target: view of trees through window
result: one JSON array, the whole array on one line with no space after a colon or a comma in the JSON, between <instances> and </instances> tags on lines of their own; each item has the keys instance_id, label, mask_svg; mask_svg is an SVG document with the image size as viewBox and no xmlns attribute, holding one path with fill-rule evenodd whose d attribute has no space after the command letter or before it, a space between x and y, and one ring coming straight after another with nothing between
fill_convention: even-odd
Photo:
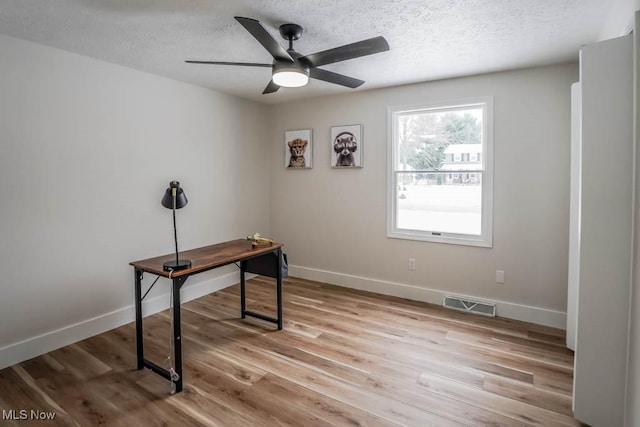
<instances>
[{"instance_id":1,"label":"view of trees through window","mask_svg":"<svg viewBox=\"0 0 640 427\"><path fill-rule=\"evenodd\" d=\"M483 134L483 106L402 112L395 115L395 145L396 221L395 228L437 233L451 233L480 236L482 223L482 176L484 171Z\"/></svg>"},{"instance_id":2,"label":"view of trees through window","mask_svg":"<svg viewBox=\"0 0 640 427\"><path fill-rule=\"evenodd\" d=\"M398 169L403 170L439 170L445 158L445 149L452 144L482 144L482 109L448 112L430 112L402 115L398 117Z\"/></svg>"}]
</instances>

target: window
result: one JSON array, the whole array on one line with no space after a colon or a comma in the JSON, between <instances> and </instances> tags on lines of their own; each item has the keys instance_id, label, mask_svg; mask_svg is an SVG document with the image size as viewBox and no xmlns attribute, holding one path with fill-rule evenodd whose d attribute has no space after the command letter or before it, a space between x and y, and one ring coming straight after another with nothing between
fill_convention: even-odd
<instances>
[{"instance_id":1,"label":"window","mask_svg":"<svg viewBox=\"0 0 640 427\"><path fill-rule=\"evenodd\" d=\"M388 111L389 145L387 237L487 247L492 247L492 149L493 105L491 97L477 99L406 107L390 107Z\"/></svg>"}]
</instances>

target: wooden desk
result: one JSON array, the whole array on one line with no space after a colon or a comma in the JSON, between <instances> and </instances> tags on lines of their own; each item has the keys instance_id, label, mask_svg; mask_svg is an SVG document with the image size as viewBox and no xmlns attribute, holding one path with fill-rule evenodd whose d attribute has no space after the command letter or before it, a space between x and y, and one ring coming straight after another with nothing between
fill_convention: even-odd
<instances>
[{"instance_id":1,"label":"wooden desk","mask_svg":"<svg viewBox=\"0 0 640 427\"><path fill-rule=\"evenodd\" d=\"M175 254L170 254L129 263L134 267L135 279L136 336L137 352L137 367L139 371L146 367L174 383L176 392L182 391L183 385L180 303L180 289L189 276L234 263L240 263L241 305L241 317L252 316L269 322L276 323L279 331L283 326L282 303L282 243L275 243L271 245L252 248L250 240L239 239L231 241L186 251L180 252L180 259L191 259L191 268L180 270L173 272L163 270L163 263L174 259ZM178 375L178 379L172 379L169 371L144 358L143 339L142 301L144 297L142 293L142 279L145 272L172 279L173 317L173 338L175 371ZM277 318L272 317L246 310L245 275L247 261L271 253L275 254L274 258L277 286Z\"/></svg>"}]
</instances>

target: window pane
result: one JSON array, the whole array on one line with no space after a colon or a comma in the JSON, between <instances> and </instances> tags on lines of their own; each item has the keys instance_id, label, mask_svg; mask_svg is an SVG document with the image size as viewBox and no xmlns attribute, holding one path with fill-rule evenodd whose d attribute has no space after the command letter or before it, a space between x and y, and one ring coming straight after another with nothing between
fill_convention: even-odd
<instances>
[{"instance_id":1,"label":"window pane","mask_svg":"<svg viewBox=\"0 0 640 427\"><path fill-rule=\"evenodd\" d=\"M396 204L396 228L398 229L473 235L481 235L482 177L481 171L473 173L397 173Z\"/></svg>"},{"instance_id":2,"label":"window pane","mask_svg":"<svg viewBox=\"0 0 640 427\"><path fill-rule=\"evenodd\" d=\"M462 109L455 109L402 113L397 115L396 130L397 148L395 169L403 171L422 170L478 170L482 169L481 159L482 147L483 108L479 107L469 107Z\"/></svg>"}]
</instances>

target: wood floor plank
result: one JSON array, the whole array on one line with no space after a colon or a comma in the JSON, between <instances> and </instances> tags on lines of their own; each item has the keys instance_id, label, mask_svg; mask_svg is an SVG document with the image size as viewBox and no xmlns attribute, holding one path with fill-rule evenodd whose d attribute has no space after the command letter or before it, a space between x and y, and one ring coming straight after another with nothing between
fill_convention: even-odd
<instances>
[{"instance_id":1,"label":"wood floor plank","mask_svg":"<svg viewBox=\"0 0 640 427\"><path fill-rule=\"evenodd\" d=\"M420 375L420 369L416 369L414 364L406 364L407 360L381 359L362 354L356 358L347 358L345 362L360 365L364 365L360 372L366 373L367 377L360 387L382 395L393 396L396 400L421 407L425 406L436 409L436 413L447 415L460 422L465 423L472 421L479 424L488 424L509 425L517 424L496 414L491 414L479 408L473 407L446 399L435 399L431 396L427 396L415 386L415 379ZM483 384L484 376L470 372L464 372L460 370L452 375L453 368L443 363L430 360L428 364L420 365L435 374L459 381L464 377L464 383L473 384L481 390ZM320 353L327 354L320 349L330 347L324 345L315 350ZM387 378L386 384L377 378ZM310 350L311 346L305 344L304 349ZM287 339L278 338L279 342Z\"/></svg>"},{"instance_id":2,"label":"wood floor plank","mask_svg":"<svg viewBox=\"0 0 640 427\"><path fill-rule=\"evenodd\" d=\"M527 403L565 415L572 416L572 405L571 398L563 394L552 392L534 386L529 386L504 380L494 377L485 377L483 385L483 389L510 399L514 399L522 402Z\"/></svg>"},{"instance_id":3,"label":"wood floor plank","mask_svg":"<svg viewBox=\"0 0 640 427\"><path fill-rule=\"evenodd\" d=\"M37 381L40 387L80 426L91 425L120 425L118 421L122 415L122 411L112 403L104 399L95 377L89 380L78 380L76 376L70 372L65 370L58 375L42 378Z\"/></svg>"},{"instance_id":4,"label":"wood floor plank","mask_svg":"<svg viewBox=\"0 0 640 427\"><path fill-rule=\"evenodd\" d=\"M284 330L278 332L273 324L255 318L240 319L239 286L233 286L189 302L181 306L184 392L171 395L169 382L148 370L136 370L135 324L126 325L0 371L0 410L37 409L56 412L56 421L37 425L193 426L580 426L571 413L573 353L564 346L565 335L562 330L503 318L490 318L449 310L442 307L289 277L284 283ZM164 367L171 352L171 314L168 310L144 318L145 357ZM275 280L258 277L247 282L248 309L275 315ZM2 425L28 425L19 420L3 420Z\"/></svg>"},{"instance_id":5,"label":"wood floor plank","mask_svg":"<svg viewBox=\"0 0 640 427\"><path fill-rule=\"evenodd\" d=\"M59 349L49 353L52 358L59 363L66 369L75 375L79 379L87 380L110 371L112 368L84 349L76 343Z\"/></svg>"},{"instance_id":6,"label":"wood floor plank","mask_svg":"<svg viewBox=\"0 0 640 427\"><path fill-rule=\"evenodd\" d=\"M449 331L447 334L447 339L459 342L463 342L477 347L488 348L493 351L497 351L508 354L521 356L528 359L533 359L550 363L556 366L565 368L569 371L573 369L573 355L569 354L560 354L555 351L546 351L535 346L519 344L495 339L495 336L488 337L480 336L468 333L462 333L455 331Z\"/></svg>"},{"instance_id":7,"label":"wood floor plank","mask_svg":"<svg viewBox=\"0 0 640 427\"><path fill-rule=\"evenodd\" d=\"M452 420L442 417L427 410L421 409L398 400L386 399L375 393L358 386L340 380L332 376L327 376L299 365L294 361L265 350L255 350L251 346L233 343L234 351L243 361L253 364L271 372L277 372L281 377L320 394L351 405L392 422L408 425L420 425L420 423L430 423L436 425L457 425Z\"/></svg>"},{"instance_id":8,"label":"wood floor plank","mask_svg":"<svg viewBox=\"0 0 640 427\"><path fill-rule=\"evenodd\" d=\"M106 365L114 369L118 370L130 368L132 357L135 357L134 349L121 346L116 338L110 334L104 334L95 336L77 343L78 346Z\"/></svg>"},{"instance_id":9,"label":"wood floor plank","mask_svg":"<svg viewBox=\"0 0 640 427\"><path fill-rule=\"evenodd\" d=\"M287 405L293 405L299 413L308 412L332 425L369 426L399 426L399 425L345 403L311 391L301 386L269 373L256 384L256 389L260 389L262 393L270 399L276 399Z\"/></svg>"},{"instance_id":10,"label":"wood floor plank","mask_svg":"<svg viewBox=\"0 0 640 427\"><path fill-rule=\"evenodd\" d=\"M459 383L447 382L438 377L424 373L420 377L420 384L434 391L439 394L453 398L457 400L489 409L497 413L513 419L519 422L537 425L556 426L576 426L580 424L572 418L556 412L547 410L537 406L533 406L511 398L491 393L486 393L482 391Z\"/></svg>"},{"instance_id":11,"label":"wood floor plank","mask_svg":"<svg viewBox=\"0 0 640 427\"><path fill-rule=\"evenodd\" d=\"M9 411L18 411L19 416L21 411L27 411L27 416L29 416L31 410L51 412L55 414L55 419L51 422L43 423L43 425L80 426L57 402L44 392L21 366L17 365L0 371L0 387L3 391L0 398L0 410ZM6 419L3 413L3 423L12 424L12 420ZM18 421L20 424L24 421Z\"/></svg>"}]
</instances>

